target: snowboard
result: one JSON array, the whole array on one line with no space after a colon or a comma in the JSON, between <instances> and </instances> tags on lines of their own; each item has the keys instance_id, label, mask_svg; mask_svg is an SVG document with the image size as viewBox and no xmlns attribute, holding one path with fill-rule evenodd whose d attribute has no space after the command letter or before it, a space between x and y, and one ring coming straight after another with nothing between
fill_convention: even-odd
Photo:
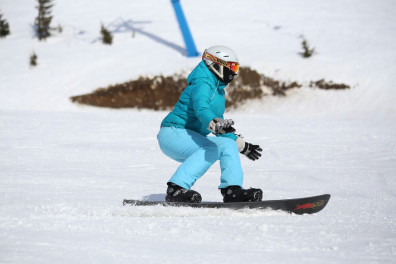
<instances>
[{"instance_id":1,"label":"snowboard","mask_svg":"<svg viewBox=\"0 0 396 264\"><path fill-rule=\"evenodd\" d=\"M321 195L308 197L289 199L273 200L268 200L253 202L233 202L229 203L217 202L207 202L195 203L175 202L155 201L133 200L129 200L125 199L122 205L143 206L154 206L158 205L165 206L182 207L205 208L227 208L236 210L243 209L265 209L280 210L301 215L302 214L311 214L316 213L322 210L327 204L330 198L330 194L325 194Z\"/></svg>"}]
</instances>

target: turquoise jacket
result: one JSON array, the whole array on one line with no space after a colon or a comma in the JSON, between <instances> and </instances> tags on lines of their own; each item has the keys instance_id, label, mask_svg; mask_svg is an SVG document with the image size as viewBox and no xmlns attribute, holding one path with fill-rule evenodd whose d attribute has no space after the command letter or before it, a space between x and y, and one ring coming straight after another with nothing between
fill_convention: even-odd
<instances>
[{"instance_id":1,"label":"turquoise jacket","mask_svg":"<svg viewBox=\"0 0 396 264\"><path fill-rule=\"evenodd\" d=\"M187 79L188 86L184 90L180 96L178 101L171 112L165 117L161 124L161 127L172 127L190 129L206 137L210 132L208 128L210 121L217 117L224 119L223 115L225 110L225 94L224 90L226 84L218 80L214 74L209 70L203 61L201 61L190 74ZM221 135L236 140L237 136L232 133Z\"/></svg>"}]
</instances>

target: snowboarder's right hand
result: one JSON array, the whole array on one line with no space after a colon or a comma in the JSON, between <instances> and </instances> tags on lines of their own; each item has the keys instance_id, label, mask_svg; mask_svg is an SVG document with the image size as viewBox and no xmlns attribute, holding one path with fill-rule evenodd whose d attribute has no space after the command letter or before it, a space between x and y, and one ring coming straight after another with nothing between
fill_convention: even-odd
<instances>
[{"instance_id":1,"label":"snowboarder's right hand","mask_svg":"<svg viewBox=\"0 0 396 264\"><path fill-rule=\"evenodd\" d=\"M234 121L230 119L228 119L214 118L209 124L208 130L209 130L215 134L223 134L235 132L235 130L232 126L234 123Z\"/></svg>"}]
</instances>

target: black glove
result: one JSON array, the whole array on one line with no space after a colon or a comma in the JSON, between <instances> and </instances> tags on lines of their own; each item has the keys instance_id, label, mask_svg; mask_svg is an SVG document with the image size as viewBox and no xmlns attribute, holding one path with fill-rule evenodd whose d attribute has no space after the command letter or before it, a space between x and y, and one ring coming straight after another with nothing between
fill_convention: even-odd
<instances>
[{"instance_id":1,"label":"black glove","mask_svg":"<svg viewBox=\"0 0 396 264\"><path fill-rule=\"evenodd\" d=\"M249 158L249 159L254 161L259 159L261 156L262 149L261 148L259 145L255 145L245 142L245 145L242 151L239 152L242 154L243 154Z\"/></svg>"},{"instance_id":2,"label":"black glove","mask_svg":"<svg viewBox=\"0 0 396 264\"><path fill-rule=\"evenodd\" d=\"M234 121L230 119L228 119L214 118L209 124L208 130L209 130L215 134L223 134L235 132L235 128L231 127L234 123Z\"/></svg>"}]
</instances>

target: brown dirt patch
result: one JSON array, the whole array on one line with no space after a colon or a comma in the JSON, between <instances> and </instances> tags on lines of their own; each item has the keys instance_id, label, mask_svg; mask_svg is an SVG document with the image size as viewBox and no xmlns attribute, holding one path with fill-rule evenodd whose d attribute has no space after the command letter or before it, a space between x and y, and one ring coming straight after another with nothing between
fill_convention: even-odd
<instances>
[{"instance_id":1,"label":"brown dirt patch","mask_svg":"<svg viewBox=\"0 0 396 264\"><path fill-rule=\"evenodd\" d=\"M119 84L111 85L105 88L100 88L89 94L74 96L70 98L72 102L100 107L119 108L131 108L161 110L168 110L172 108L177 101L181 93L187 84L186 77L181 75L165 76L160 75L152 78L146 77L139 77L138 79ZM227 107L236 107L249 99L259 99L266 95L279 96L286 96L288 90L302 87L302 85L296 82L287 82L276 80L259 73L248 67L241 67L240 72L233 82L226 88L226 103ZM309 86L321 89L346 89L351 88L347 85L320 80L315 82L310 82Z\"/></svg>"}]
</instances>

